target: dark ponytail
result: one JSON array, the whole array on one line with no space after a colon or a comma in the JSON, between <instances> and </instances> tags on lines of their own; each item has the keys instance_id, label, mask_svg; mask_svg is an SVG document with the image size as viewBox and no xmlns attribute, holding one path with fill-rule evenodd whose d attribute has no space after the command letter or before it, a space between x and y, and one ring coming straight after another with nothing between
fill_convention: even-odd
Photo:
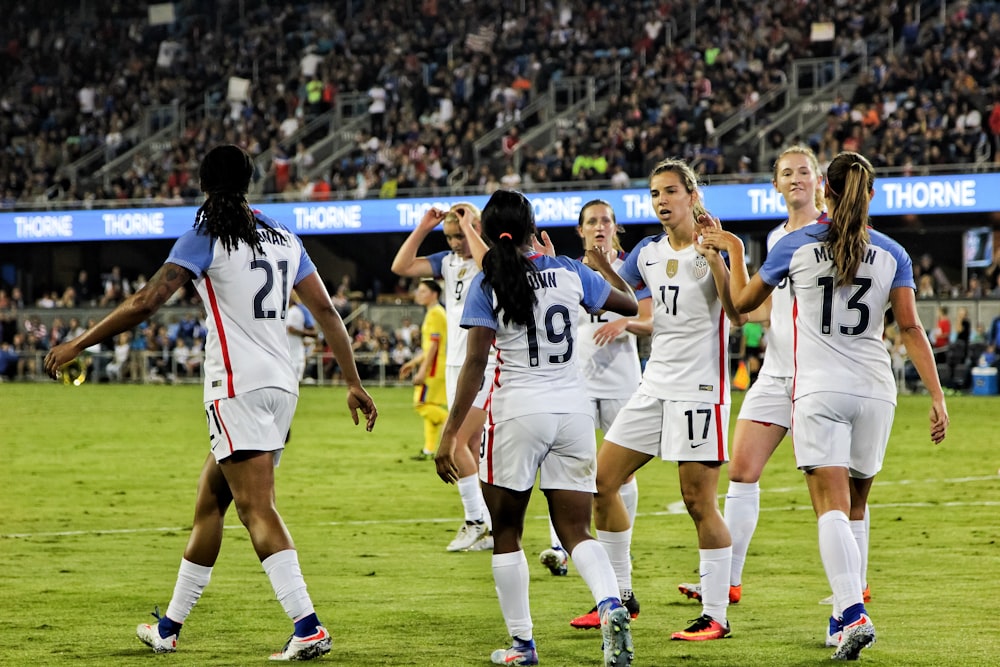
<instances>
[{"instance_id":1,"label":"dark ponytail","mask_svg":"<svg viewBox=\"0 0 1000 667\"><path fill-rule=\"evenodd\" d=\"M245 198L254 170L252 158L240 147L230 144L217 146L208 152L201 163L199 174L202 190L209 195L197 212L194 227L203 233L219 239L227 252L231 252L243 242L251 246L255 254L265 254L256 232L257 220Z\"/></svg>"},{"instance_id":2,"label":"dark ponytail","mask_svg":"<svg viewBox=\"0 0 1000 667\"><path fill-rule=\"evenodd\" d=\"M530 241L535 232L534 217L530 202L520 192L499 190L493 194L482 212L482 225L485 238L492 246L483 259L484 285L489 285L496 296L497 302L494 312L506 324L528 325L533 319L533 307L537 302L537 297L527 274L538 271L534 264L524 256L523 249Z\"/></svg>"}]
</instances>

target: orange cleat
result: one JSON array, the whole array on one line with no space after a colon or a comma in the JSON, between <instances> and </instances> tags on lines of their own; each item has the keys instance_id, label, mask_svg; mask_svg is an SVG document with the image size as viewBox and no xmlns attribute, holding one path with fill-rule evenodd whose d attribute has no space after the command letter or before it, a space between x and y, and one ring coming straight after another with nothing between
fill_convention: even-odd
<instances>
[{"instance_id":1,"label":"orange cleat","mask_svg":"<svg viewBox=\"0 0 1000 667\"><path fill-rule=\"evenodd\" d=\"M728 622L724 625L707 615L703 615L698 618L693 620L691 626L684 630L671 634L671 640L698 641L703 641L721 639L730 634L731 630Z\"/></svg>"}]
</instances>

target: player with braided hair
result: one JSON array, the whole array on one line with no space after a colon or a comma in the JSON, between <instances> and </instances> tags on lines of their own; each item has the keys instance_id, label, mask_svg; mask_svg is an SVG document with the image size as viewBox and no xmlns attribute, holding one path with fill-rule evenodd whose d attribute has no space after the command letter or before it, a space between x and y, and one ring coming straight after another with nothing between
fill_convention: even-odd
<instances>
[{"instance_id":1,"label":"player with braided hair","mask_svg":"<svg viewBox=\"0 0 1000 667\"><path fill-rule=\"evenodd\" d=\"M274 504L274 470L281 454L298 399L298 379L292 365L284 321L293 289L314 315L332 349L348 386L347 404L356 425L359 409L366 417L367 431L373 428L377 415L375 404L362 386L353 357L351 340L309 255L294 232L248 205L245 197L253 171L251 157L236 145L215 146L203 159L199 176L208 199L198 212L194 228L178 238L166 261L146 285L85 333L52 349L45 358L45 370L52 376L87 347L134 327L155 314L171 295L191 280L209 311L206 345L204 399L211 448L199 480L194 519L169 606L156 624L138 624L137 637L157 653L174 652L182 625L209 582L222 543L225 513L234 503L258 557L285 612L294 623L294 631L283 649L270 657L274 660L307 660L331 651L331 635L320 623L305 584L292 538Z\"/></svg>"}]
</instances>

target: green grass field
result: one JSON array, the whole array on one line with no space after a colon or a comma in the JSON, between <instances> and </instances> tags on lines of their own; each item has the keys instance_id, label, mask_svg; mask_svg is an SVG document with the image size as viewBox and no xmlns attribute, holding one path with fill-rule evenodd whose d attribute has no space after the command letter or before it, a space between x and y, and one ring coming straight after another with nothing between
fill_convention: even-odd
<instances>
[{"instance_id":1,"label":"green grass field","mask_svg":"<svg viewBox=\"0 0 1000 667\"><path fill-rule=\"evenodd\" d=\"M197 475L208 448L199 386L65 386L53 384L1 385L3 468L0 517L0 665L258 665L283 644L291 626L275 599L234 510L211 585L189 618L175 655L155 656L133 636L156 603L165 610L190 525ZM381 416L373 434L350 424L342 388L305 387L302 393L291 442L278 471L278 505L294 536L315 607L334 637L334 650L324 661L342 665L487 665L490 652L508 641L493 589L489 553L449 554L443 550L462 519L456 490L439 482L430 463L409 460L420 444L420 422L411 409L409 388L373 390ZM901 396L890 453L871 497L873 527L869 579L875 599L869 604L879 641L861 657L871 665L1000 665L1000 513L1000 398L968 396L949 398L952 428L945 443L935 448L926 436L926 397ZM695 576L697 557L693 524L680 507L675 465L654 461L639 473L640 501L633 548L635 590L644 610L633 626L637 665L821 665L832 653L821 645L828 609L816 603L829 593L817 550L815 520L787 440L764 473L761 520L745 571L743 601L730 609L731 639L701 643L670 642L669 635L700 614L700 607L677 594L676 585ZM535 560L549 540L542 495L535 493L523 544L532 569L531 600L541 664L552 666L600 665L600 634L572 629L567 622L593 605L580 576L552 577Z\"/></svg>"}]
</instances>

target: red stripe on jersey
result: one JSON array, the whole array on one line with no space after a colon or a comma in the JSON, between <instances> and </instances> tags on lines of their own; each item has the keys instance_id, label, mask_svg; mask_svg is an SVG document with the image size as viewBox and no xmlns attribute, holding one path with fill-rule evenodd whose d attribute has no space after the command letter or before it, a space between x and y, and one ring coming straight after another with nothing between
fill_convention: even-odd
<instances>
[{"instance_id":1,"label":"red stripe on jersey","mask_svg":"<svg viewBox=\"0 0 1000 667\"><path fill-rule=\"evenodd\" d=\"M233 443L229 434L220 410L220 402L218 398L213 401L214 405L215 416L227 441L229 453L232 454L234 451Z\"/></svg>"},{"instance_id":2,"label":"red stripe on jersey","mask_svg":"<svg viewBox=\"0 0 1000 667\"><path fill-rule=\"evenodd\" d=\"M227 377L227 395L231 398L235 396L233 372L229 355L227 339L222 319L222 315L218 305L217 298L210 278L206 275L205 282L206 289L209 297L210 309L216 324L216 328L218 333L222 355Z\"/></svg>"},{"instance_id":3,"label":"red stripe on jersey","mask_svg":"<svg viewBox=\"0 0 1000 667\"><path fill-rule=\"evenodd\" d=\"M726 461L725 453L723 426L721 420L721 405L719 404L714 405L716 433L716 439L718 444L717 457L717 461Z\"/></svg>"},{"instance_id":4,"label":"red stripe on jersey","mask_svg":"<svg viewBox=\"0 0 1000 667\"><path fill-rule=\"evenodd\" d=\"M491 407L488 401L487 408L487 415L488 427L486 431L486 450L485 454L487 467L487 483L494 484L493 452L495 429L495 424L493 421Z\"/></svg>"},{"instance_id":5,"label":"red stripe on jersey","mask_svg":"<svg viewBox=\"0 0 1000 667\"><path fill-rule=\"evenodd\" d=\"M493 384L495 388L501 386L500 380L501 372L501 368L504 363L502 359L500 350L497 350L496 357L496 361ZM491 392L492 395L492 389Z\"/></svg>"}]
</instances>

